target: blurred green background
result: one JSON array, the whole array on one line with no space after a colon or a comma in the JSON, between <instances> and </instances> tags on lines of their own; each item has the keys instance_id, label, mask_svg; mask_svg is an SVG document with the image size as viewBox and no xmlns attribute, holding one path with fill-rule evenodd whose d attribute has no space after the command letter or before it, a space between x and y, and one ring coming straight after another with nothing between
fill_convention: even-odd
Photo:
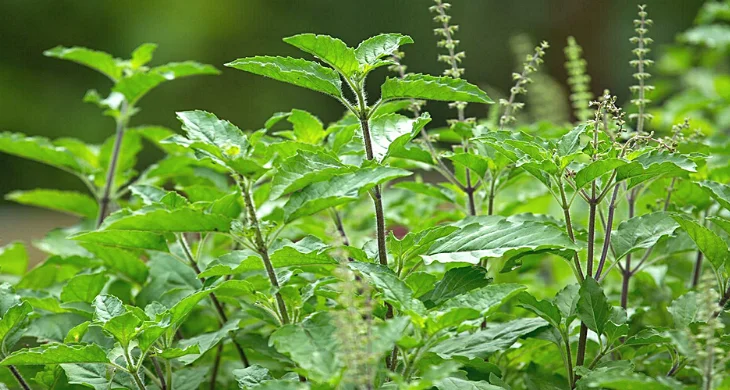
<instances>
[{"instance_id":1,"label":"blurred green background","mask_svg":"<svg viewBox=\"0 0 730 390\"><path fill-rule=\"evenodd\" d=\"M114 133L113 119L102 116L98 107L80 101L88 89L94 89L105 95L111 85L105 77L77 64L44 57L41 52L57 45L84 46L127 58L130 52L143 41L160 44L152 65L189 59L212 64L224 71L221 76L189 78L160 86L140 102L141 110L131 125L154 124L178 129L175 110L207 109L245 129L257 129L274 112L300 108L316 113L326 124L343 114L339 104L327 96L223 67L224 63L240 57L262 54L299 56L298 50L282 42L281 38L303 32L316 32L338 37L353 46L365 38L381 32L398 32L411 35L416 43L406 47L405 63L410 71L440 74L444 66L436 61L438 52L428 0L234 0L63 1L1 0L0 5L0 130L50 137L72 136L97 144ZM546 57L546 72L563 83L565 78L563 49L567 35L574 35L584 48L594 93L608 87L623 100L628 100L632 69L628 64L637 2L620 0L452 0L453 23L461 26L457 36L467 54L464 64L468 81L506 91L512 83L511 72L517 67L508 40L519 33L527 33L534 41L547 40L551 45ZM74 177L40 164L1 154L0 196L16 189L48 188L83 189ZM690 25L703 0L647 0L649 15L656 22L649 35L655 39L654 54ZM445 104L430 103L428 107L438 126L451 114ZM374 74L371 84L373 95L387 72L383 67ZM469 106L471 116L484 116L485 107ZM147 153L141 163L149 163L157 156Z\"/></svg>"}]
</instances>

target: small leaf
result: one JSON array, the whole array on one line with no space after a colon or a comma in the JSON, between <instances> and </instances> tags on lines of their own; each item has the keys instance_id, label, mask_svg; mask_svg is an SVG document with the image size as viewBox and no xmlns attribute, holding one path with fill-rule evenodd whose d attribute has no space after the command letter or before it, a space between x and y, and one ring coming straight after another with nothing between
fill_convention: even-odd
<instances>
[{"instance_id":1,"label":"small leaf","mask_svg":"<svg viewBox=\"0 0 730 390\"><path fill-rule=\"evenodd\" d=\"M569 156L579 151L580 149L580 137L584 134L586 129L586 125L582 124L575 127L570 131L560 138L557 145L557 151L560 156L563 157Z\"/></svg>"},{"instance_id":2,"label":"small leaf","mask_svg":"<svg viewBox=\"0 0 730 390\"><path fill-rule=\"evenodd\" d=\"M338 158L330 154L323 152L311 152L300 149L297 154L283 161L277 169L277 174L273 176L270 195L271 199L276 199L285 194L299 190L310 184L327 180L336 175L356 171L357 167L344 165Z\"/></svg>"},{"instance_id":3,"label":"small leaf","mask_svg":"<svg viewBox=\"0 0 730 390\"><path fill-rule=\"evenodd\" d=\"M555 304L546 300L538 300L528 293L522 292L517 297L520 306L534 313L548 322L556 328L560 326L561 322L561 312Z\"/></svg>"},{"instance_id":4,"label":"small leaf","mask_svg":"<svg viewBox=\"0 0 730 390\"><path fill-rule=\"evenodd\" d=\"M523 285L508 283L501 283L499 284L492 284L455 297L448 300L438 307L438 311L447 311L451 309L469 308L478 312L480 316L485 316L491 313L497 309L504 303L527 288Z\"/></svg>"},{"instance_id":5,"label":"small leaf","mask_svg":"<svg viewBox=\"0 0 730 390\"><path fill-rule=\"evenodd\" d=\"M10 338L19 330L28 316L33 310L32 306L27 302L22 302L10 307L3 313L0 319L0 353L5 353L7 349L11 349L16 340L14 339L12 343L6 341Z\"/></svg>"},{"instance_id":6,"label":"small leaf","mask_svg":"<svg viewBox=\"0 0 730 390\"><path fill-rule=\"evenodd\" d=\"M672 316L674 323L674 327L677 329L684 329L692 323L697 321L699 312L697 292L691 291L679 297L672 302L668 310Z\"/></svg>"},{"instance_id":7,"label":"small leaf","mask_svg":"<svg viewBox=\"0 0 730 390\"><path fill-rule=\"evenodd\" d=\"M373 68L390 62L385 61L381 61L382 58L391 56L397 52L401 45L413 43L412 37L395 33L384 33L367 39L359 44L355 51L355 55L360 64Z\"/></svg>"},{"instance_id":8,"label":"small leaf","mask_svg":"<svg viewBox=\"0 0 730 390\"><path fill-rule=\"evenodd\" d=\"M415 137L431 120L429 114L424 114L418 118L412 119L406 117L398 114L385 114L370 120L369 124L373 155L378 162L384 161L391 153L391 145L395 144L398 145L406 143Z\"/></svg>"},{"instance_id":9,"label":"small leaf","mask_svg":"<svg viewBox=\"0 0 730 390\"><path fill-rule=\"evenodd\" d=\"M78 364L60 364L68 380L68 384L78 384L94 388L94 390L113 390L120 389L125 390L137 388L132 377L128 373L119 371L105 364L93 363L82 363Z\"/></svg>"},{"instance_id":10,"label":"small leaf","mask_svg":"<svg viewBox=\"0 0 730 390\"><path fill-rule=\"evenodd\" d=\"M92 306L94 307L94 320L104 323L115 317L122 315L127 312L127 311L122 302L117 297L109 295L100 295L95 298Z\"/></svg>"},{"instance_id":11,"label":"small leaf","mask_svg":"<svg viewBox=\"0 0 730 390\"><path fill-rule=\"evenodd\" d=\"M663 212L657 212L634 217L621 223L611 235L611 242L614 248L616 259L620 259L624 257L628 254L640 249L645 249L653 247L658 241L664 237L671 236L679 226L670 214Z\"/></svg>"},{"instance_id":12,"label":"small leaf","mask_svg":"<svg viewBox=\"0 0 730 390\"><path fill-rule=\"evenodd\" d=\"M381 87L381 97L383 100L398 99L418 99L448 101L455 101L493 104L493 102L486 93L477 87L461 79L454 79L450 77L438 77L420 74L410 74L403 78L387 78Z\"/></svg>"},{"instance_id":13,"label":"small leaf","mask_svg":"<svg viewBox=\"0 0 730 390\"><path fill-rule=\"evenodd\" d=\"M102 290L108 281L108 277L103 273L97 273L93 274L84 274L78 275L69 280L64 286L60 295L61 302L82 302L91 303Z\"/></svg>"},{"instance_id":14,"label":"small leaf","mask_svg":"<svg viewBox=\"0 0 730 390\"><path fill-rule=\"evenodd\" d=\"M600 285L593 278L589 276L583 282L579 291L579 297L576 308L578 318L590 329L602 336L606 325L611 317L612 307L609 303Z\"/></svg>"},{"instance_id":15,"label":"small leaf","mask_svg":"<svg viewBox=\"0 0 730 390\"><path fill-rule=\"evenodd\" d=\"M698 248L710 262L715 270L718 270L725 265L730 256L730 252L727 245L723 239L719 237L716 233L683 215L679 214L674 214L674 219L696 244Z\"/></svg>"},{"instance_id":16,"label":"small leaf","mask_svg":"<svg viewBox=\"0 0 730 390\"><path fill-rule=\"evenodd\" d=\"M315 62L287 57L257 56L256 57L242 58L226 64L225 66L234 68L274 79L327 94L336 97L342 96L341 87L341 80L338 74L331 69L321 66Z\"/></svg>"},{"instance_id":17,"label":"small leaf","mask_svg":"<svg viewBox=\"0 0 730 390\"><path fill-rule=\"evenodd\" d=\"M108 332L125 348L127 348L137 332L137 327L141 324L141 320L132 312L128 312L121 315L110 318L103 326L103 329Z\"/></svg>"},{"instance_id":18,"label":"small leaf","mask_svg":"<svg viewBox=\"0 0 730 390\"><path fill-rule=\"evenodd\" d=\"M27 271L29 262L28 255L25 245L18 241L14 241L0 248L0 273L15 275L20 276L24 275Z\"/></svg>"},{"instance_id":19,"label":"small leaf","mask_svg":"<svg viewBox=\"0 0 730 390\"><path fill-rule=\"evenodd\" d=\"M95 344L83 345L48 344L39 347L24 349L14 352L0 362L0 366L5 366L14 365L18 366L31 365L43 365L69 363L109 363L106 353L101 347Z\"/></svg>"},{"instance_id":20,"label":"small leaf","mask_svg":"<svg viewBox=\"0 0 730 390\"><path fill-rule=\"evenodd\" d=\"M384 294L383 299L387 302L391 303L395 308L412 313L424 313L425 309L422 303L413 297L413 291L402 281L398 277L393 271L386 266L373 263L355 262L351 262L347 264L351 269L361 272L369 280Z\"/></svg>"},{"instance_id":21,"label":"small leaf","mask_svg":"<svg viewBox=\"0 0 730 390\"><path fill-rule=\"evenodd\" d=\"M355 55L355 50L347 46L344 42L339 39L324 35L319 35L307 33L284 38L284 42L292 45L306 52L315 56L348 78L352 76L358 71L359 65Z\"/></svg>"},{"instance_id":22,"label":"small leaf","mask_svg":"<svg viewBox=\"0 0 730 390\"><path fill-rule=\"evenodd\" d=\"M212 66L198 63L193 61L187 61L179 63L171 63L158 67L153 68L146 72L135 73L128 77L124 77L116 84L112 90L123 95L129 104L135 104L146 94L151 90L164 82L176 79L182 77L197 75L216 75L220 72Z\"/></svg>"},{"instance_id":23,"label":"small leaf","mask_svg":"<svg viewBox=\"0 0 730 390\"><path fill-rule=\"evenodd\" d=\"M144 43L135 49L132 53L131 64L133 69L138 69L151 61L154 53L158 45L151 43Z\"/></svg>"},{"instance_id":24,"label":"small leaf","mask_svg":"<svg viewBox=\"0 0 730 390\"><path fill-rule=\"evenodd\" d=\"M122 74L122 69L119 65L119 61L107 53L93 50L81 47L68 47L58 46L43 52L47 56L72 61L89 67L102 73L114 81L120 78Z\"/></svg>"}]
</instances>

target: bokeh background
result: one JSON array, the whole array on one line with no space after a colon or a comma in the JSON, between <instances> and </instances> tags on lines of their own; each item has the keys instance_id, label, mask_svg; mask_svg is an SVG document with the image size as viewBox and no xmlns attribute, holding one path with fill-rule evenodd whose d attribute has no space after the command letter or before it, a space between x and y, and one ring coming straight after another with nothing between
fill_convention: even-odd
<instances>
[{"instance_id":1,"label":"bokeh background","mask_svg":"<svg viewBox=\"0 0 730 390\"><path fill-rule=\"evenodd\" d=\"M107 93L111 84L105 77L77 64L44 57L41 52L57 45L89 47L126 58L141 42L159 43L153 65L188 59L215 65L224 72L220 76L190 78L163 85L150 93L140 103L141 110L131 125L152 124L178 128L175 111L204 108L246 129L257 129L274 112L298 108L312 111L326 123L337 119L343 112L338 103L326 96L221 66L239 57L263 54L299 56L298 50L284 43L281 38L303 32L314 32L336 36L353 46L365 38L383 32L399 32L413 36L415 44L404 47L409 71L440 74L444 65L436 61L438 52L428 0L225 0L66 1L4 0L0 2L0 130L50 137L72 136L97 144L113 134L115 124L95 106L81 101L88 88ZM508 42L519 33L527 33L535 42L545 40L552 44L545 58L545 71L558 81L565 82L563 49L567 35L573 35L583 47L594 94L608 87L622 100L629 100L631 43L637 2L625 0L451 0L453 23L461 26L457 36L467 56L463 64L468 81L506 91L512 83L511 74L518 64ZM15 189L55 188L84 190L74 177L48 167L0 153L0 197ZM690 26L703 0L645 0L654 23L650 36L655 40L655 53L674 40L676 34ZM64 222L61 215L15 206L2 199L0 203L0 244L41 236L45 229ZM428 107L436 125L443 124L450 114L445 104L430 103ZM383 67L372 76L373 94L377 94L377 84L389 72ZM142 165L158 157L151 151L141 157ZM473 106L471 116L484 115L484 108Z\"/></svg>"}]
</instances>

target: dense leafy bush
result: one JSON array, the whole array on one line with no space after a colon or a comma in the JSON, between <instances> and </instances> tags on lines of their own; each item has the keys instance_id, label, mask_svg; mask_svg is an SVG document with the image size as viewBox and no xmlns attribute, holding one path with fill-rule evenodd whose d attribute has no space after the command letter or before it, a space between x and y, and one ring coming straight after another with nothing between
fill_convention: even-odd
<instances>
[{"instance_id":1,"label":"dense leafy bush","mask_svg":"<svg viewBox=\"0 0 730 390\"><path fill-rule=\"evenodd\" d=\"M466 82L448 4L437 0L432 7L446 70L441 77L407 73L402 46L413 42L407 35L381 33L352 48L329 35L301 34L284 40L319 60L264 56L237 59L226 66L327 94L345 106L342 119L325 126L314 114L297 109L273 115L260 130L245 131L205 110L178 112L182 133L155 126L130 127L143 95L161 83L181 77L217 73L215 67L188 62L149 67L155 45L142 45L126 61L84 48L54 48L45 54L85 65L108 76L114 84L107 98L92 90L86 97L116 121L116 134L101 146L69 138L52 140L13 133L0 133L0 150L57 167L80 178L90 194L43 189L10 193L8 200L78 215L80 223L55 230L34 245L50 256L29 271L24 243L10 243L0 251L0 352L3 380L11 388L180 389L375 389L631 389L730 388L725 309L730 298L728 235L730 231L730 165L727 130L730 125L730 77L718 71L728 66L730 3L708 2L692 27L653 66L648 14L640 7L632 40L636 83L625 113L609 90L594 100L579 43L568 37L565 50L570 100L539 67L550 49L546 42L525 51L525 37L515 41L515 52L526 61L513 75L514 85L484 118L468 118L469 106L495 103L481 88ZM448 101L456 113L447 128L432 128L425 101ZM391 70L376 101L365 94L365 81L371 72L383 66ZM166 157L138 173L136 157L146 142L163 151ZM567 104L571 102L577 123L567 124ZM655 67L662 77L649 78Z\"/></svg>"}]
</instances>

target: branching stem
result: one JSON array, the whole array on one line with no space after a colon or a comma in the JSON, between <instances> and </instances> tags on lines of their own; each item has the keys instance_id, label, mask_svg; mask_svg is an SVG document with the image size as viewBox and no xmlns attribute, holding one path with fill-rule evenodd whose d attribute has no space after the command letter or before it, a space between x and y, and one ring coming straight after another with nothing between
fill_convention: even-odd
<instances>
[{"instance_id":1,"label":"branching stem","mask_svg":"<svg viewBox=\"0 0 730 390\"><path fill-rule=\"evenodd\" d=\"M128 116L129 108L127 102L123 101L121 104L120 113L116 121L116 134L112 154L110 158L105 184L101 198L99 200L99 212L96 223L96 228L98 229L106 216L111 200L112 192L116 175L116 169L120 154Z\"/></svg>"}]
</instances>

